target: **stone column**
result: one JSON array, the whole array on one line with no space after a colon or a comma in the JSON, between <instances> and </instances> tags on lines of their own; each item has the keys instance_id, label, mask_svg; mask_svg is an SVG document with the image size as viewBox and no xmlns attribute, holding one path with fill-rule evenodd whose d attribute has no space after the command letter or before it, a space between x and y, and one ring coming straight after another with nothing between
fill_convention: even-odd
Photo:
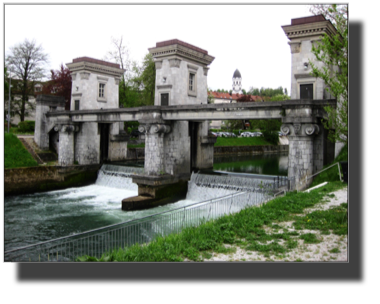
<instances>
[{"instance_id":1,"label":"stone column","mask_svg":"<svg viewBox=\"0 0 380 304\"><path fill-rule=\"evenodd\" d=\"M59 142L58 161L59 165L64 166L69 166L74 164L74 131L78 131L78 126L70 125L59 125L54 128L55 131L59 131Z\"/></svg>"},{"instance_id":2,"label":"stone column","mask_svg":"<svg viewBox=\"0 0 380 304\"><path fill-rule=\"evenodd\" d=\"M164 134L169 133L171 129L169 125L161 124L146 124L139 126L139 131L145 134L145 157L144 168L145 174L152 175L162 175L166 173L165 168L165 161L164 138Z\"/></svg>"},{"instance_id":3,"label":"stone column","mask_svg":"<svg viewBox=\"0 0 380 304\"><path fill-rule=\"evenodd\" d=\"M318 134L319 128L317 124L294 123L292 124L283 124L281 127L281 131L289 137L288 176L290 183L291 190L302 190L306 188L311 184L312 180L310 177L313 173L313 152L314 135Z\"/></svg>"}]
</instances>

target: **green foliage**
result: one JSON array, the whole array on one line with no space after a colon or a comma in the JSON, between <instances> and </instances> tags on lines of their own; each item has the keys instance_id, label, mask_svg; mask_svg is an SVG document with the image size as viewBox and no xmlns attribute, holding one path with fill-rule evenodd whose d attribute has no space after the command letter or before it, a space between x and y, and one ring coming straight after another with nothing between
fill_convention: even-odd
<instances>
[{"instance_id":1,"label":"green foliage","mask_svg":"<svg viewBox=\"0 0 380 304\"><path fill-rule=\"evenodd\" d=\"M18 125L18 130L21 134L22 133L34 132L35 128L35 121L25 120L27 121L21 121Z\"/></svg>"},{"instance_id":2,"label":"green foliage","mask_svg":"<svg viewBox=\"0 0 380 304\"><path fill-rule=\"evenodd\" d=\"M264 139L273 145L277 145L278 144L279 136L277 132L276 132L265 130L262 131Z\"/></svg>"},{"instance_id":3,"label":"green foliage","mask_svg":"<svg viewBox=\"0 0 380 304\"><path fill-rule=\"evenodd\" d=\"M207 103L209 104L213 104L215 101L215 99L212 93L211 94L212 90L209 88L207 88L207 95L208 93L207 98Z\"/></svg>"},{"instance_id":4,"label":"green foliage","mask_svg":"<svg viewBox=\"0 0 380 304\"><path fill-rule=\"evenodd\" d=\"M38 164L33 158L30 154L25 148L20 141L14 134L10 133L4 133L4 166L7 170L7 168L28 167L37 166Z\"/></svg>"},{"instance_id":5,"label":"green foliage","mask_svg":"<svg viewBox=\"0 0 380 304\"><path fill-rule=\"evenodd\" d=\"M290 96L279 94L277 95L273 95L275 96L271 97L271 100L269 101L281 101L290 100Z\"/></svg>"},{"instance_id":6,"label":"green foliage","mask_svg":"<svg viewBox=\"0 0 380 304\"><path fill-rule=\"evenodd\" d=\"M312 51L317 61L322 62L324 65L320 68L313 62L309 60L313 76L323 79L327 87L327 91L337 100L337 107L324 107L328 115L328 119L323 123L326 129L335 129L335 132L329 132L329 139L333 142L337 141L347 143L348 141L348 28L347 23L348 9L347 5L334 5L315 5L313 13L317 14L322 13L334 24L338 31L336 35L332 36L325 34L321 42L313 43Z\"/></svg>"},{"instance_id":7,"label":"green foliage","mask_svg":"<svg viewBox=\"0 0 380 304\"><path fill-rule=\"evenodd\" d=\"M271 88L267 88L261 87L261 89L250 87L250 89L248 92L248 94L258 96L272 97L278 95L285 95L283 88L281 86L276 89Z\"/></svg>"}]
</instances>

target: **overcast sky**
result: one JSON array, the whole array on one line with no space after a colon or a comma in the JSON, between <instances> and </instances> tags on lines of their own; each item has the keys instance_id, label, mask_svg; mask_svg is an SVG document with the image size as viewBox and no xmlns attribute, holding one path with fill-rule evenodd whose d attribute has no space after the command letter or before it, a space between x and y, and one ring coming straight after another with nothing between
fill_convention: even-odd
<instances>
[{"instance_id":1,"label":"overcast sky","mask_svg":"<svg viewBox=\"0 0 380 304\"><path fill-rule=\"evenodd\" d=\"M243 88L248 91L250 87L276 87L290 88L290 47L281 26L290 24L291 19L310 15L307 5L103 5L22 5L5 5L5 54L9 53L9 47L28 39L35 39L37 43L42 45L50 59L48 69L59 69L61 63L66 64L78 57L85 56L102 59L111 48L111 37L119 38L122 36L130 51L131 60L141 61L150 47L154 47L157 42L173 39L179 39L208 51L215 59L210 66L208 77L208 86L213 89L232 89L232 77L236 68L241 72ZM19 20L23 20L22 27Z\"/></svg>"}]
</instances>

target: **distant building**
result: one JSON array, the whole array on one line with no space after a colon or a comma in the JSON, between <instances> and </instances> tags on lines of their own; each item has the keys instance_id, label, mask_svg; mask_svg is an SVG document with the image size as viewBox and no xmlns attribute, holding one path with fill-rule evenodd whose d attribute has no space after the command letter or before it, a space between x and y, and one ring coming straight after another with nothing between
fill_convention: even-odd
<instances>
[{"instance_id":1,"label":"distant building","mask_svg":"<svg viewBox=\"0 0 380 304\"><path fill-rule=\"evenodd\" d=\"M232 82L232 93L238 94L242 94L242 78L240 73L238 69L236 69L233 75Z\"/></svg>"},{"instance_id":2,"label":"distant building","mask_svg":"<svg viewBox=\"0 0 380 304\"><path fill-rule=\"evenodd\" d=\"M213 97L213 103L218 104L223 103L227 103L248 102L262 102L264 101L263 97L259 96L252 95L234 94L225 93L219 92L211 91L207 93ZM222 121L211 121L210 126L210 128L216 129L220 129L222 125Z\"/></svg>"}]
</instances>

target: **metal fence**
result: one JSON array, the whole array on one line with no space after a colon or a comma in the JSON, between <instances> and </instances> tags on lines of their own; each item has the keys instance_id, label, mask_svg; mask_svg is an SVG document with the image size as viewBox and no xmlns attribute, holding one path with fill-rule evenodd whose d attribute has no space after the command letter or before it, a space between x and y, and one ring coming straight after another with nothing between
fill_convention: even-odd
<instances>
[{"instance_id":1,"label":"metal fence","mask_svg":"<svg viewBox=\"0 0 380 304\"><path fill-rule=\"evenodd\" d=\"M187 227L200 225L204 221L218 218L224 215L238 212L248 206L258 205L272 198L268 193L261 191L259 192L240 192L178 208L173 210L168 211L138 219L100 228L75 235L60 238L12 250L5 252L5 261L22 262L62 262L75 261L77 257L85 255L91 256L99 258L105 253L115 249L127 247L137 243L141 244L150 242L159 236L165 236L172 233L177 233Z\"/></svg>"}]
</instances>

